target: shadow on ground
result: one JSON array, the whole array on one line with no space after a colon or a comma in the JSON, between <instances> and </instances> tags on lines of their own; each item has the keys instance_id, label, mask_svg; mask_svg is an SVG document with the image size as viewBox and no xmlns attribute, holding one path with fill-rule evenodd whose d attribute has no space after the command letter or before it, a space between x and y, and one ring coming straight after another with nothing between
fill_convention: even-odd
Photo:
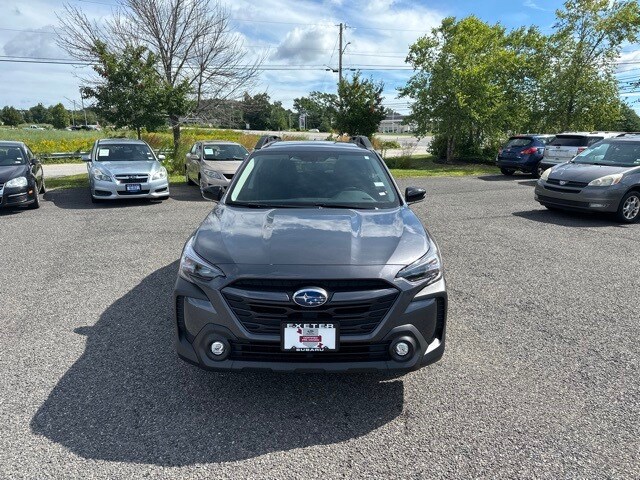
<instances>
[{"instance_id":1,"label":"shadow on ground","mask_svg":"<svg viewBox=\"0 0 640 480\"><path fill-rule=\"evenodd\" d=\"M60 380L31 421L32 432L42 435L87 459L166 465L183 465L240 460L276 451L283 451L312 445L336 443L364 435L386 424L402 413L404 389L403 381L381 381L380 377L361 375L340 376L320 375L282 375L258 373L218 373L206 372L180 361L175 355L170 297L177 270L176 262L156 271L108 308L95 325L78 328L75 333L86 336L86 351Z\"/></svg>"},{"instance_id":2,"label":"shadow on ground","mask_svg":"<svg viewBox=\"0 0 640 480\"><path fill-rule=\"evenodd\" d=\"M483 175L476 177L479 179L485 181L519 181L518 183L535 185L537 179L533 178L531 174L517 173L511 176L499 174L495 175ZM520 181L527 178L532 180L520 182Z\"/></svg>"},{"instance_id":3,"label":"shadow on ground","mask_svg":"<svg viewBox=\"0 0 640 480\"><path fill-rule=\"evenodd\" d=\"M88 209L124 208L130 206L152 205L160 203L160 200L138 199L122 199L105 201L95 204L91 202L91 199L87 188L70 188L68 189L53 189L46 192L43 197L45 201L53 202L57 207L65 209L77 209L81 210ZM170 199L181 201L207 201L202 198L198 187L182 185L170 186Z\"/></svg>"},{"instance_id":4,"label":"shadow on ground","mask_svg":"<svg viewBox=\"0 0 640 480\"><path fill-rule=\"evenodd\" d=\"M593 213L556 210L545 210L537 210L514 212L513 215L533 221L567 227L583 228L600 227L612 227L628 228L629 225L619 223L610 215L595 212Z\"/></svg>"}]
</instances>

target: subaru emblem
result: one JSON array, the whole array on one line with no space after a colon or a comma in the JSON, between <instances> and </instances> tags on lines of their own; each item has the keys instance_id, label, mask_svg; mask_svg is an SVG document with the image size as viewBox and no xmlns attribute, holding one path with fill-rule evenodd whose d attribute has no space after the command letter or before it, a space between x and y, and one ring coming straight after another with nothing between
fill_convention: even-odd
<instances>
[{"instance_id":1,"label":"subaru emblem","mask_svg":"<svg viewBox=\"0 0 640 480\"><path fill-rule=\"evenodd\" d=\"M326 303L329 297L327 291L321 288L315 287L307 287L309 288L304 288L297 291L293 294L293 301L297 304L304 307L317 307Z\"/></svg>"},{"instance_id":2,"label":"subaru emblem","mask_svg":"<svg viewBox=\"0 0 640 480\"><path fill-rule=\"evenodd\" d=\"M566 185L568 182L569 181L561 180L560 179L559 184L562 186Z\"/></svg>"}]
</instances>

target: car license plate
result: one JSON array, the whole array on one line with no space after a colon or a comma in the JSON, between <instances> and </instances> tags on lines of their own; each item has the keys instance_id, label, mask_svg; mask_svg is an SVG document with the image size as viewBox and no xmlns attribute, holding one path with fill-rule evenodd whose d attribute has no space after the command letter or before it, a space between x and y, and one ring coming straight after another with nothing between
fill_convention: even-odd
<instances>
[{"instance_id":1,"label":"car license plate","mask_svg":"<svg viewBox=\"0 0 640 480\"><path fill-rule=\"evenodd\" d=\"M129 192L140 192L141 190L141 184L127 184L126 187L126 191Z\"/></svg>"},{"instance_id":2,"label":"car license plate","mask_svg":"<svg viewBox=\"0 0 640 480\"><path fill-rule=\"evenodd\" d=\"M309 352L313 352L334 351L338 350L338 324L334 322L318 323L302 323L288 322L282 324L281 331L282 345L282 351Z\"/></svg>"}]
</instances>

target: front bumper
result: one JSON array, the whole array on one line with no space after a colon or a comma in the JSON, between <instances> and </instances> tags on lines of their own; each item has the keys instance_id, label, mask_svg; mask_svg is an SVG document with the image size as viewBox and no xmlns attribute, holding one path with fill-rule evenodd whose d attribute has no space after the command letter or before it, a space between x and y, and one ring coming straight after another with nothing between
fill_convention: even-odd
<instances>
[{"instance_id":1,"label":"front bumper","mask_svg":"<svg viewBox=\"0 0 640 480\"><path fill-rule=\"evenodd\" d=\"M194 284L178 276L174 293L176 340L177 353L183 359L202 368L210 370L264 370L286 372L358 372L369 371L404 372L418 369L439 360L444 354L447 305L446 284L444 278L425 288L414 286L403 280L395 280L392 285L399 289L399 293L390 309L371 333L363 334L340 335L338 352L302 353L281 352L279 335L253 333L246 329L231 308L221 291L234 281L215 279L207 284ZM393 340L406 335L414 340L416 347L408 359L401 361L394 359L389 349ZM339 279L339 268L332 269L334 274L325 267L306 266L303 273L305 278L313 278L317 281L323 278ZM217 340L222 340L228 345L230 354L221 361L210 353L210 345ZM366 271L361 278L381 278L368 275ZM360 267L373 273L376 268ZM278 275L283 275L283 268L278 268ZM264 278L253 274L250 278Z\"/></svg>"},{"instance_id":2,"label":"front bumper","mask_svg":"<svg viewBox=\"0 0 640 480\"><path fill-rule=\"evenodd\" d=\"M617 211L621 200L627 189L624 185L617 185L609 187L584 187L578 192L562 191L562 187L554 185L548 185L544 180L539 180L536 185L534 192L534 196L535 200L542 204L559 208L577 210L595 211L612 213ZM568 187L566 190L575 190Z\"/></svg>"},{"instance_id":3,"label":"front bumper","mask_svg":"<svg viewBox=\"0 0 640 480\"><path fill-rule=\"evenodd\" d=\"M33 185L28 185L25 187L18 187L10 188L6 187L0 188L0 207L8 207L25 206L31 204L36 200L37 188Z\"/></svg>"},{"instance_id":4,"label":"front bumper","mask_svg":"<svg viewBox=\"0 0 640 480\"><path fill-rule=\"evenodd\" d=\"M112 199L125 199L148 198L168 198L170 193L168 179L168 178L140 183L140 193L127 192L127 183L111 182L96 180L91 181L91 193L94 198L107 200Z\"/></svg>"}]
</instances>

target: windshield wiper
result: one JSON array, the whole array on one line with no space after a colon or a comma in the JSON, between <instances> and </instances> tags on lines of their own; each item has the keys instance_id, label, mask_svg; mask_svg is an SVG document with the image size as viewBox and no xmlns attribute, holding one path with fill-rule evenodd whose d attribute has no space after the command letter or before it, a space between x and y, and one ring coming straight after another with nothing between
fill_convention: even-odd
<instances>
[{"instance_id":1,"label":"windshield wiper","mask_svg":"<svg viewBox=\"0 0 640 480\"><path fill-rule=\"evenodd\" d=\"M228 202L226 205L243 207L260 209L271 208L302 208L296 205L278 204L257 203L251 202L237 202Z\"/></svg>"},{"instance_id":2,"label":"windshield wiper","mask_svg":"<svg viewBox=\"0 0 640 480\"><path fill-rule=\"evenodd\" d=\"M379 207L371 206L356 206L352 204L325 203L314 203L313 206L321 208L332 208L355 209L376 209Z\"/></svg>"}]
</instances>

